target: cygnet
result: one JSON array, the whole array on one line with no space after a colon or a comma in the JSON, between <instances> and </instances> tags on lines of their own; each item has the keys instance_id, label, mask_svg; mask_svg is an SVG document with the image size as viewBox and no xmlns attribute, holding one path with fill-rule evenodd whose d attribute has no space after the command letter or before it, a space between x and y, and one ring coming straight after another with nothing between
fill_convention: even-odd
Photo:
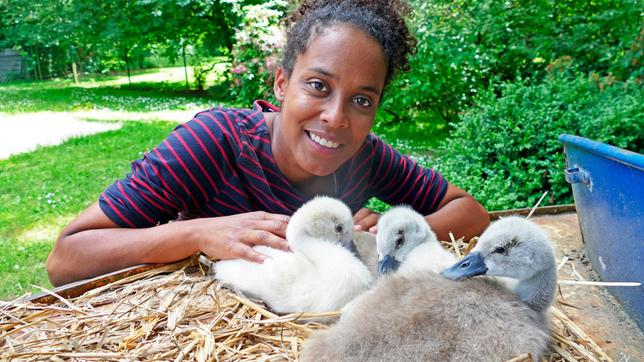
<instances>
[{"instance_id":1,"label":"cygnet","mask_svg":"<svg viewBox=\"0 0 644 362\"><path fill-rule=\"evenodd\" d=\"M455 256L440 245L435 233L431 229L422 215L407 206L397 206L382 215L377 224L377 234L376 238L379 264L378 270L379 274L384 274L397 269L396 274L406 274L421 271L432 271L439 274L444 269L454 264L457 260Z\"/></svg>"},{"instance_id":2,"label":"cygnet","mask_svg":"<svg viewBox=\"0 0 644 362\"><path fill-rule=\"evenodd\" d=\"M349 208L339 200L324 196L319 196L306 203L293 214L287 227L286 236L292 253L264 246L254 246L255 250L268 256L264 263L258 264L239 259L218 261L214 266L216 278L222 280L224 284L240 290L248 295L261 299L276 313L321 312L338 310L369 287L374 279L367 268L347 247L352 244L353 234L352 214Z\"/></svg>"}]
</instances>

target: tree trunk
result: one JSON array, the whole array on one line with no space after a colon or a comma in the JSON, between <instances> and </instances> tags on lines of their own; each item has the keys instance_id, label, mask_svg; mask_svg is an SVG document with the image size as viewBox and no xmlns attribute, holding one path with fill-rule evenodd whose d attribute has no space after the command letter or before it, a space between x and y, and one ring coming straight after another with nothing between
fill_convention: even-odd
<instances>
[{"instance_id":1,"label":"tree trunk","mask_svg":"<svg viewBox=\"0 0 644 362\"><path fill-rule=\"evenodd\" d=\"M77 71L77 66L75 62L76 61L72 61L72 70L75 84L79 84L78 72Z\"/></svg>"},{"instance_id":2,"label":"tree trunk","mask_svg":"<svg viewBox=\"0 0 644 362\"><path fill-rule=\"evenodd\" d=\"M126 54L125 58L126 64L127 73L128 77L128 85L131 86L131 79L130 64L130 60L128 55Z\"/></svg>"},{"instance_id":3,"label":"tree trunk","mask_svg":"<svg viewBox=\"0 0 644 362\"><path fill-rule=\"evenodd\" d=\"M77 58L75 48L73 45L70 45L68 50L69 58L69 59L71 63L72 74L74 79L74 84L79 84L78 70L77 67L76 60Z\"/></svg>"},{"instance_id":4,"label":"tree trunk","mask_svg":"<svg viewBox=\"0 0 644 362\"><path fill-rule=\"evenodd\" d=\"M183 59L184 65L185 81L187 90L190 90L189 85L187 69L187 64L185 50L185 45L183 45L182 50Z\"/></svg>"},{"instance_id":5,"label":"tree trunk","mask_svg":"<svg viewBox=\"0 0 644 362\"><path fill-rule=\"evenodd\" d=\"M40 57L36 46L34 46L34 52L36 63L36 75L38 80L42 80L42 72L40 62Z\"/></svg>"}]
</instances>

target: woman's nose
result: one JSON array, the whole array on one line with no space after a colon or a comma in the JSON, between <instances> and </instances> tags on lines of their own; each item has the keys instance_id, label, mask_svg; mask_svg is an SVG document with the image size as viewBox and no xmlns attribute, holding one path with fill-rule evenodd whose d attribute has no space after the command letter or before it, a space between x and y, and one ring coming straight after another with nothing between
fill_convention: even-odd
<instances>
[{"instance_id":1,"label":"woman's nose","mask_svg":"<svg viewBox=\"0 0 644 362\"><path fill-rule=\"evenodd\" d=\"M334 97L325 107L321 115L321 120L326 123L331 127L336 128L347 128L350 124L345 106L342 101L338 97Z\"/></svg>"}]
</instances>

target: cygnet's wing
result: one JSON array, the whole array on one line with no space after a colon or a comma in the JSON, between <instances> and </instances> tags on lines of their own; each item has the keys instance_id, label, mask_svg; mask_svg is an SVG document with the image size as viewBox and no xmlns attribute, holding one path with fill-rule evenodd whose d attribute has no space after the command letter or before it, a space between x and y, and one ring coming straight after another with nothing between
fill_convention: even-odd
<instances>
[{"instance_id":1,"label":"cygnet's wing","mask_svg":"<svg viewBox=\"0 0 644 362\"><path fill-rule=\"evenodd\" d=\"M305 248L296 253L299 257L306 258L311 261L312 266L304 271L297 272L297 280L289 285L289 299L293 304L293 311L305 311L318 312L338 310L351 300L364 291L370 286L373 278L365 265L347 249L338 244L333 244L326 241L311 239L307 243Z\"/></svg>"},{"instance_id":2,"label":"cygnet's wing","mask_svg":"<svg viewBox=\"0 0 644 362\"><path fill-rule=\"evenodd\" d=\"M225 282L224 283L263 300L274 311L280 313L333 311L339 309L360 293L368 288L372 279L371 275L364 265L346 249L339 245L313 239L304 241L305 248L291 253L265 247L255 247L256 250L270 256L261 265L237 259L221 261L215 264L215 277Z\"/></svg>"},{"instance_id":3,"label":"cygnet's wing","mask_svg":"<svg viewBox=\"0 0 644 362\"><path fill-rule=\"evenodd\" d=\"M298 274L310 267L310 263L306 260L298 258L292 253L263 246L257 246L253 249L269 257L262 264L247 261L242 259L222 260L214 264L215 278L223 281L225 285L241 290L246 293L255 297L262 299L270 305L274 301L279 300L280 291L285 290L296 278Z\"/></svg>"}]
</instances>

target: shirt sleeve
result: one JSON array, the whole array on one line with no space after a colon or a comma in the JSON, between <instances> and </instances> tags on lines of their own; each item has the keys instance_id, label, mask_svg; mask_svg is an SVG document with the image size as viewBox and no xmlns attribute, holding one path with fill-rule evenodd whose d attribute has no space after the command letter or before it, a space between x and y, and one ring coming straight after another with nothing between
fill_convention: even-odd
<instances>
[{"instance_id":1,"label":"shirt sleeve","mask_svg":"<svg viewBox=\"0 0 644 362\"><path fill-rule=\"evenodd\" d=\"M99 197L99 204L104 213L121 227L149 227L175 219L180 211L196 209L219 192L223 184L234 171L232 164L238 152L238 134L231 120L222 113L212 112L201 112L192 120L179 126L159 145L131 164L131 172L108 187Z\"/></svg>"},{"instance_id":2,"label":"shirt sleeve","mask_svg":"<svg viewBox=\"0 0 644 362\"><path fill-rule=\"evenodd\" d=\"M448 183L440 173L432 169L423 167L407 156L400 153L374 135L373 139L374 153L374 164L372 177L375 196L385 202L391 205L407 204L423 215L427 215L436 211L447 190Z\"/></svg>"}]
</instances>

